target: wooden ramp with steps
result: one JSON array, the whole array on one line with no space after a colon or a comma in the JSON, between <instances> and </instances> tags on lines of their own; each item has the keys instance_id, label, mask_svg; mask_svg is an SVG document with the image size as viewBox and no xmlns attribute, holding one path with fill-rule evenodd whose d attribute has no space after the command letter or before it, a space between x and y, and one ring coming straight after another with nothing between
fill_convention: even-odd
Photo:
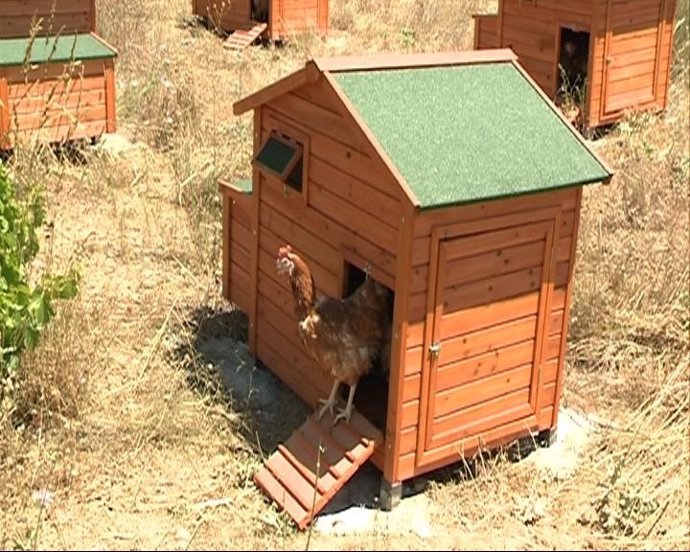
<instances>
[{"instance_id":1,"label":"wooden ramp with steps","mask_svg":"<svg viewBox=\"0 0 690 552\"><path fill-rule=\"evenodd\" d=\"M242 50L253 44L256 39L260 37L267 27L267 23L255 23L253 26L243 29L238 28L224 41L224 47L236 50Z\"/></svg>"},{"instance_id":2,"label":"wooden ramp with steps","mask_svg":"<svg viewBox=\"0 0 690 552\"><path fill-rule=\"evenodd\" d=\"M327 414L318 422L315 413L295 432L284 445L280 445L254 477L255 483L271 498L287 512L301 530L318 514L345 484L372 455L376 446L383 442L383 435L367 419L354 410L348 425L343 421L332 427L332 417Z\"/></svg>"}]
</instances>

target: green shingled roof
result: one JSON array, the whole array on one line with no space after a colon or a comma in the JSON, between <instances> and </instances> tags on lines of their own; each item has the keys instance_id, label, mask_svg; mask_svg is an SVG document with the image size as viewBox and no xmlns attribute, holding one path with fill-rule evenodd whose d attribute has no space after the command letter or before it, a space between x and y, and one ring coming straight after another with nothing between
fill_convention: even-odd
<instances>
[{"instance_id":1,"label":"green shingled roof","mask_svg":"<svg viewBox=\"0 0 690 552\"><path fill-rule=\"evenodd\" d=\"M605 180L611 175L556 114L551 107L511 62L407 69L375 70L334 73L334 78L406 181L423 208L477 201Z\"/></svg>"},{"instance_id":2,"label":"green shingled roof","mask_svg":"<svg viewBox=\"0 0 690 552\"><path fill-rule=\"evenodd\" d=\"M27 51L31 48L30 63L42 63L47 61L64 62L72 59L81 60L100 58L111 58L116 56L116 52L90 34L75 34L56 37L34 37L33 42L28 38L20 38L0 39L0 66L21 65L26 57Z\"/></svg>"}]
</instances>

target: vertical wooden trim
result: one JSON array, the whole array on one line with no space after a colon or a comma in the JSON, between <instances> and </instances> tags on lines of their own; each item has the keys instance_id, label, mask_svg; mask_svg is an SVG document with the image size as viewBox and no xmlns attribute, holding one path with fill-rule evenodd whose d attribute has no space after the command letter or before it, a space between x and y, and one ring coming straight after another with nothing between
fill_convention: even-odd
<instances>
[{"instance_id":1,"label":"vertical wooden trim","mask_svg":"<svg viewBox=\"0 0 690 552\"><path fill-rule=\"evenodd\" d=\"M547 232L545 239L545 251L536 328L537 332L534 351L532 375L530 385L530 395L529 402L532 410L538 418L539 398L541 383L541 376L544 360L544 352L549 334L549 323L551 315L551 305L554 288L557 262L556 247L558 243L561 218L560 211L553 219L553 226Z\"/></svg>"},{"instance_id":2,"label":"vertical wooden trim","mask_svg":"<svg viewBox=\"0 0 690 552\"><path fill-rule=\"evenodd\" d=\"M440 342L441 328L440 322L443 315L443 304L441 300L445 292L445 280L447 257L446 249L442 245L440 235L435 231L433 239L437 255L429 261L435 263L434 279L429 278L429 288L428 299L432 301L427 303L427 319L425 323L425 341L423 345L423 366L428 368L423 374L425 378L426 391L422 394L426 405L423 411L420 399L420 427L423 427L424 439L424 449L425 453L431 446L433 435L426 430L431 426L435 417L436 400L431 400L431 390L436 390L436 377L438 357L432 356L430 349L433 344ZM421 453L417 458L416 466L418 466L422 457ZM430 331L427 333L427 326Z\"/></svg>"},{"instance_id":3,"label":"vertical wooden trim","mask_svg":"<svg viewBox=\"0 0 690 552\"><path fill-rule=\"evenodd\" d=\"M420 391L419 423L417 445L417 454L415 462L415 468L419 467L431 436L427 434L427 428L431 383L430 373L434 368L430 354L429 349L435 338L435 326L434 321L436 314L436 301L439 276L438 278L441 236L438 229L432 229L431 234L429 265L429 273L427 283L427 293L426 310L422 348L422 369Z\"/></svg>"},{"instance_id":4,"label":"vertical wooden trim","mask_svg":"<svg viewBox=\"0 0 690 552\"><path fill-rule=\"evenodd\" d=\"M9 138L10 124L10 113L9 92L9 88L6 76L0 73L0 149L12 147L11 146Z\"/></svg>"},{"instance_id":5,"label":"vertical wooden trim","mask_svg":"<svg viewBox=\"0 0 690 552\"><path fill-rule=\"evenodd\" d=\"M609 73L609 65L610 67L609 54L610 44L612 39L611 22L612 0L607 0L606 6L605 31L604 35L605 39L602 66L602 79L599 115L600 120L604 118L606 114L607 96L607 85Z\"/></svg>"},{"instance_id":6,"label":"vertical wooden trim","mask_svg":"<svg viewBox=\"0 0 690 552\"><path fill-rule=\"evenodd\" d=\"M95 33L96 31L96 0L91 0L90 3L90 18L89 16L90 31Z\"/></svg>"},{"instance_id":7,"label":"vertical wooden trim","mask_svg":"<svg viewBox=\"0 0 690 552\"><path fill-rule=\"evenodd\" d=\"M559 66L562 34L562 23L559 18L556 21L556 28L554 50L554 54L552 74L553 90L552 98L555 99L558 92L559 74Z\"/></svg>"},{"instance_id":8,"label":"vertical wooden trim","mask_svg":"<svg viewBox=\"0 0 690 552\"><path fill-rule=\"evenodd\" d=\"M480 38L481 26L479 17L475 15L474 18L474 32L473 49L478 51L480 44Z\"/></svg>"},{"instance_id":9,"label":"vertical wooden trim","mask_svg":"<svg viewBox=\"0 0 690 552\"><path fill-rule=\"evenodd\" d=\"M416 210L409 204L405 204L402 210L402 215L399 229L398 254L396 266L395 299L393 322L393 337L391 347L391 357L387 414L383 474L385 479L392 484L399 482L400 467L399 463L401 442L403 397L404 385L404 363L407 340L409 291L411 279L411 263L414 235L414 227L418 216Z\"/></svg>"},{"instance_id":10,"label":"vertical wooden trim","mask_svg":"<svg viewBox=\"0 0 690 552\"><path fill-rule=\"evenodd\" d=\"M233 200L229 193L222 189L222 237L221 241L222 253L222 294L228 300L230 300L231 274L231 260L230 250L232 241L231 230L231 213Z\"/></svg>"},{"instance_id":11,"label":"vertical wooden trim","mask_svg":"<svg viewBox=\"0 0 690 552\"><path fill-rule=\"evenodd\" d=\"M114 58L104 60L105 91L106 113L106 132L111 133L116 132L116 119L115 96L116 91L115 89Z\"/></svg>"},{"instance_id":12,"label":"vertical wooden trim","mask_svg":"<svg viewBox=\"0 0 690 552\"><path fill-rule=\"evenodd\" d=\"M675 29L674 20L676 8L676 0L671 0L670 5L666 5L667 11L664 15L664 21L666 22L667 15L671 20L666 24L666 32L670 33L669 40L669 49L668 62L665 74L664 91L664 95L661 99L661 109L667 108L669 91L671 83L671 73L673 62L673 56L675 33Z\"/></svg>"},{"instance_id":13,"label":"vertical wooden trim","mask_svg":"<svg viewBox=\"0 0 690 552\"><path fill-rule=\"evenodd\" d=\"M503 27L504 5L504 0L499 0L498 11L498 16L496 30L496 48L503 48Z\"/></svg>"},{"instance_id":14,"label":"vertical wooden trim","mask_svg":"<svg viewBox=\"0 0 690 552\"><path fill-rule=\"evenodd\" d=\"M652 86L652 94L655 102L658 102L658 95L662 49L665 26L665 16L667 0L661 0L660 4L656 45L654 74Z\"/></svg>"},{"instance_id":15,"label":"vertical wooden trim","mask_svg":"<svg viewBox=\"0 0 690 552\"><path fill-rule=\"evenodd\" d=\"M253 240L250 256L249 279L250 308L248 314L248 342L250 353L256 357L257 331L258 299L259 288L258 283L259 237L261 189L261 177L260 172L255 166L252 171L252 198L251 229ZM257 107L254 111L253 157L257 154L261 144L262 118L262 107Z\"/></svg>"},{"instance_id":16,"label":"vertical wooden trim","mask_svg":"<svg viewBox=\"0 0 690 552\"><path fill-rule=\"evenodd\" d=\"M323 34L326 35L329 29L329 0L319 0L320 10L320 17L321 17L320 21L322 29Z\"/></svg>"},{"instance_id":17,"label":"vertical wooden trim","mask_svg":"<svg viewBox=\"0 0 690 552\"><path fill-rule=\"evenodd\" d=\"M557 426L558 418L558 413L562 389L565 370L565 358L567 347L567 338L569 326L570 308L574 284L573 279L576 255L583 189L581 185L577 190L577 195L575 207L575 212L571 242L570 261L566 291L561 339L557 373L556 389L551 427L553 428Z\"/></svg>"}]
</instances>

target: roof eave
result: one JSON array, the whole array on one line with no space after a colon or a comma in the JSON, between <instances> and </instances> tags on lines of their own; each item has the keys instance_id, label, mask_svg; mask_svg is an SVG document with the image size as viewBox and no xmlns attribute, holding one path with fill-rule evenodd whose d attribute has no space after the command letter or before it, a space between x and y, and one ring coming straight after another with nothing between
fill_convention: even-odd
<instances>
[{"instance_id":1,"label":"roof eave","mask_svg":"<svg viewBox=\"0 0 690 552\"><path fill-rule=\"evenodd\" d=\"M563 123L572 133L588 152L597 162L608 175L606 178L596 181L605 184L609 184L614 175L613 171L606 161L598 154L565 116L561 111L546 94L543 90L517 61L517 59L512 62L520 73L528 82L540 95L544 99L547 104Z\"/></svg>"},{"instance_id":2,"label":"roof eave","mask_svg":"<svg viewBox=\"0 0 690 552\"><path fill-rule=\"evenodd\" d=\"M241 99L233 104L233 111L234 115L240 115L291 91L307 84L312 84L318 81L320 76L320 72L316 65L311 61L306 63L305 67Z\"/></svg>"},{"instance_id":3,"label":"roof eave","mask_svg":"<svg viewBox=\"0 0 690 552\"><path fill-rule=\"evenodd\" d=\"M373 149L375 154L395 180L410 203L415 208L420 208L420 203L419 199L413 191L393 161L381 145L374 134L363 119L356 108L352 103L333 77L330 72L324 72L323 75L326 81L338 98L353 122L364 135Z\"/></svg>"},{"instance_id":4,"label":"roof eave","mask_svg":"<svg viewBox=\"0 0 690 552\"><path fill-rule=\"evenodd\" d=\"M518 59L515 53L509 48L494 49L433 53L403 54L385 54L373 56L343 56L314 58L313 62L320 72L339 72L415 68L479 64L516 61Z\"/></svg>"}]
</instances>

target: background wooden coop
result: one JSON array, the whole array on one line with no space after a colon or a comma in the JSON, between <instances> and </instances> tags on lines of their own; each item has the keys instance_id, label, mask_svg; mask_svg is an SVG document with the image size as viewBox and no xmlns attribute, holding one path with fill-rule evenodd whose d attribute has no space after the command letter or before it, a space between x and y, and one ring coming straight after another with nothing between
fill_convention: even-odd
<instances>
[{"instance_id":1,"label":"background wooden coop","mask_svg":"<svg viewBox=\"0 0 690 552\"><path fill-rule=\"evenodd\" d=\"M116 128L114 59L118 53L95 33L95 0L71 0L67 2L54 2L47 0L0 0L0 147L9 148L18 140L37 137L40 142L58 142L70 139L95 138L106 132L114 132Z\"/></svg>"},{"instance_id":2,"label":"background wooden coop","mask_svg":"<svg viewBox=\"0 0 690 552\"><path fill-rule=\"evenodd\" d=\"M394 293L392 349L389 380L374 375L363 378L355 396L355 409L380 430L382 444L373 448L372 462L384 472L383 488L396 491L401 481L459 460L461 455L556 427L564 361L582 185L608 180L612 175L517 63L510 49L451 54L319 59L307 63L305 68L234 104L234 113L254 112L254 165L252 182L219 184L223 199L223 294L248 314L250 350L311 406L327 395L332 383L305 354L298 335L289 284L275 272L278 247L289 242L310 266L319 292L345 297L361 279L366 262L372 266L371 275ZM272 488L290 487L290 478L272 471ZM304 522L307 508L293 502L291 516ZM324 487L316 504L322 506L334 491ZM281 158L272 148L292 154ZM288 169L285 158L298 158Z\"/></svg>"},{"instance_id":3,"label":"background wooden coop","mask_svg":"<svg viewBox=\"0 0 690 552\"><path fill-rule=\"evenodd\" d=\"M238 48L248 45L261 36L274 41L284 40L292 34L312 30L327 34L329 21L328 0L192 0L193 14L206 18L214 25L227 32L234 32L230 38L231 44L234 40Z\"/></svg>"},{"instance_id":4,"label":"background wooden coop","mask_svg":"<svg viewBox=\"0 0 690 552\"><path fill-rule=\"evenodd\" d=\"M586 79L582 113L584 126L591 128L615 122L629 109L665 109L667 102L673 44L675 0L498 0L498 14L475 16L475 49L490 48L511 48L518 56L520 62L551 99L558 99L559 91L580 80ZM567 55L566 48L576 48L575 57ZM559 63L566 67L565 76L559 69Z\"/></svg>"}]
</instances>

